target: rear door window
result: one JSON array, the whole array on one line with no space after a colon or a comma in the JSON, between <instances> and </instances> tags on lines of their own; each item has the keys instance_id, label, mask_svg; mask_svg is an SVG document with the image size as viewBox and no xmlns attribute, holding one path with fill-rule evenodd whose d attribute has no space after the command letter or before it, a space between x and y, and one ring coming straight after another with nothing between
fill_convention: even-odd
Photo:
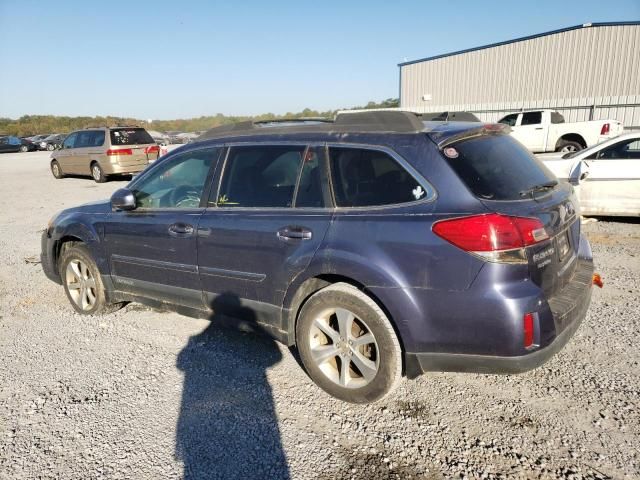
<instances>
[{"instance_id":1,"label":"rear door window","mask_svg":"<svg viewBox=\"0 0 640 480\"><path fill-rule=\"evenodd\" d=\"M518 115L519 114L511 114L504 117L500 120L499 119L499 123L504 124L510 126L515 126L517 121Z\"/></svg>"},{"instance_id":2,"label":"rear door window","mask_svg":"<svg viewBox=\"0 0 640 480\"><path fill-rule=\"evenodd\" d=\"M230 147L223 173L217 205L221 207L246 207L250 208L263 207L292 207L295 189L299 175L303 157L306 147L298 145L277 146L259 145L252 146L238 146Z\"/></svg>"},{"instance_id":3,"label":"rear door window","mask_svg":"<svg viewBox=\"0 0 640 480\"><path fill-rule=\"evenodd\" d=\"M144 128L119 128L110 130L111 145L136 145L151 144L155 143L153 139Z\"/></svg>"},{"instance_id":4,"label":"rear door window","mask_svg":"<svg viewBox=\"0 0 640 480\"><path fill-rule=\"evenodd\" d=\"M387 153L379 150L344 147L329 147L329 154L333 188L336 203L337 207L360 207L392 205L418 201L426 197L427 193L418 181L394 159Z\"/></svg>"},{"instance_id":5,"label":"rear door window","mask_svg":"<svg viewBox=\"0 0 640 480\"><path fill-rule=\"evenodd\" d=\"M494 200L515 200L524 198L521 194L534 186L547 183L557 179L537 158L518 142L509 135L493 135L478 137L461 141L445 148L443 155L447 162L472 192L477 196L483 199Z\"/></svg>"},{"instance_id":6,"label":"rear door window","mask_svg":"<svg viewBox=\"0 0 640 480\"><path fill-rule=\"evenodd\" d=\"M539 112L529 112L523 113L522 122L521 120L521 125L534 125L541 124L542 120L542 112L537 111Z\"/></svg>"}]
</instances>

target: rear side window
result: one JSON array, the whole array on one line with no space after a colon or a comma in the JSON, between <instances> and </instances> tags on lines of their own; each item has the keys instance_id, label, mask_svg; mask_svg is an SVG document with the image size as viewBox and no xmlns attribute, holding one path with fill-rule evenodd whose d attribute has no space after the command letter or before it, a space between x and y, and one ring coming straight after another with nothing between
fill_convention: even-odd
<instances>
[{"instance_id":1,"label":"rear side window","mask_svg":"<svg viewBox=\"0 0 640 480\"><path fill-rule=\"evenodd\" d=\"M134 145L151 144L155 143L153 139L145 129L141 128L122 128L118 129L113 129L110 131L111 145Z\"/></svg>"},{"instance_id":2,"label":"rear side window","mask_svg":"<svg viewBox=\"0 0 640 480\"><path fill-rule=\"evenodd\" d=\"M522 118L521 125L531 125L540 124L542 121L542 112L537 111L539 112L528 112L524 113Z\"/></svg>"},{"instance_id":3,"label":"rear side window","mask_svg":"<svg viewBox=\"0 0 640 480\"><path fill-rule=\"evenodd\" d=\"M551 123L553 124L557 124L564 123L565 121L564 117L559 113L557 112L551 112Z\"/></svg>"},{"instance_id":4,"label":"rear side window","mask_svg":"<svg viewBox=\"0 0 640 480\"><path fill-rule=\"evenodd\" d=\"M223 175L217 205L225 207L291 207L305 149L304 146L262 146L230 147Z\"/></svg>"},{"instance_id":5,"label":"rear side window","mask_svg":"<svg viewBox=\"0 0 640 480\"><path fill-rule=\"evenodd\" d=\"M444 149L443 157L472 192L480 198L491 200L515 200L523 198L521 193L535 186L555 180L555 176L536 158L524 147L509 135L496 135L494 136L484 136L462 141Z\"/></svg>"},{"instance_id":6,"label":"rear side window","mask_svg":"<svg viewBox=\"0 0 640 480\"><path fill-rule=\"evenodd\" d=\"M78 133L76 142L74 148L83 148L88 147L101 146L104 142L104 131L82 131Z\"/></svg>"},{"instance_id":7,"label":"rear side window","mask_svg":"<svg viewBox=\"0 0 640 480\"><path fill-rule=\"evenodd\" d=\"M355 148L331 147L329 151L333 188L337 207L355 207L380 206L413 202L426 197L426 192L413 176L406 171L400 164L385 152L374 150Z\"/></svg>"}]
</instances>

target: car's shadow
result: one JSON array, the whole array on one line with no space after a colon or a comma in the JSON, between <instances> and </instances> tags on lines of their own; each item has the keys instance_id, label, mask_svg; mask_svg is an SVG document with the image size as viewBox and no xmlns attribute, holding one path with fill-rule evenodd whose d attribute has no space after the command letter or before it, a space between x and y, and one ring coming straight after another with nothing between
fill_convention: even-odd
<instances>
[{"instance_id":1,"label":"car's shadow","mask_svg":"<svg viewBox=\"0 0 640 480\"><path fill-rule=\"evenodd\" d=\"M272 393L265 371L281 360L282 356L276 342L265 335L248 334L226 328L220 328L217 323L228 323L227 309L237 312L242 309L244 318L255 319L253 312L240 304L238 297L231 294L223 294L214 301L211 323L205 330L191 338L178 357L177 366L185 374L180 414L176 430L176 455L184 463L184 479L289 478L287 462L281 443L278 421L274 408ZM251 328L260 331L259 326L254 323Z\"/></svg>"}]
</instances>

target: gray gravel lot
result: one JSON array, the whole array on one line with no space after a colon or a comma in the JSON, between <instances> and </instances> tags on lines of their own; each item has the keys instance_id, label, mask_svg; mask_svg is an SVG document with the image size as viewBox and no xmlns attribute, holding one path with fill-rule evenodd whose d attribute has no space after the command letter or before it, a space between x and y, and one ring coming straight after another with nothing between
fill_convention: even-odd
<instances>
[{"instance_id":1,"label":"gray gravel lot","mask_svg":"<svg viewBox=\"0 0 640 480\"><path fill-rule=\"evenodd\" d=\"M48 153L0 154L0 190L4 202L0 219L0 479L31 478L358 478L640 478L640 222L601 222L585 225L606 288L595 291L589 315L569 345L541 369L517 376L428 374L414 381L403 381L393 396L375 405L355 406L330 399L307 378L288 349L269 340L210 327L209 322L150 310L135 303L110 316L91 318L75 315L61 288L46 279L38 263L40 231L54 213L63 208L106 197L125 182L98 184L88 179L55 180L48 170Z\"/></svg>"}]
</instances>

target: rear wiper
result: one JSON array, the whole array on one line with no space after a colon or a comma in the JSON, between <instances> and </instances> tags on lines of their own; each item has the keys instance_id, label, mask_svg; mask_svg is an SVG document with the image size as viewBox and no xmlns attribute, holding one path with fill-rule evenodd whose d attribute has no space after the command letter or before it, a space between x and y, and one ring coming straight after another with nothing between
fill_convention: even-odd
<instances>
[{"instance_id":1,"label":"rear wiper","mask_svg":"<svg viewBox=\"0 0 640 480\"><path fill-rule=\"evenodd\" d=\"M552 189L558 184L558 180L553 180L548 182L532 186L528 189L519 192L520 196L523 197L530 195L533 197L535 193L544 191Z\"/></svg>"}]
</instances>

